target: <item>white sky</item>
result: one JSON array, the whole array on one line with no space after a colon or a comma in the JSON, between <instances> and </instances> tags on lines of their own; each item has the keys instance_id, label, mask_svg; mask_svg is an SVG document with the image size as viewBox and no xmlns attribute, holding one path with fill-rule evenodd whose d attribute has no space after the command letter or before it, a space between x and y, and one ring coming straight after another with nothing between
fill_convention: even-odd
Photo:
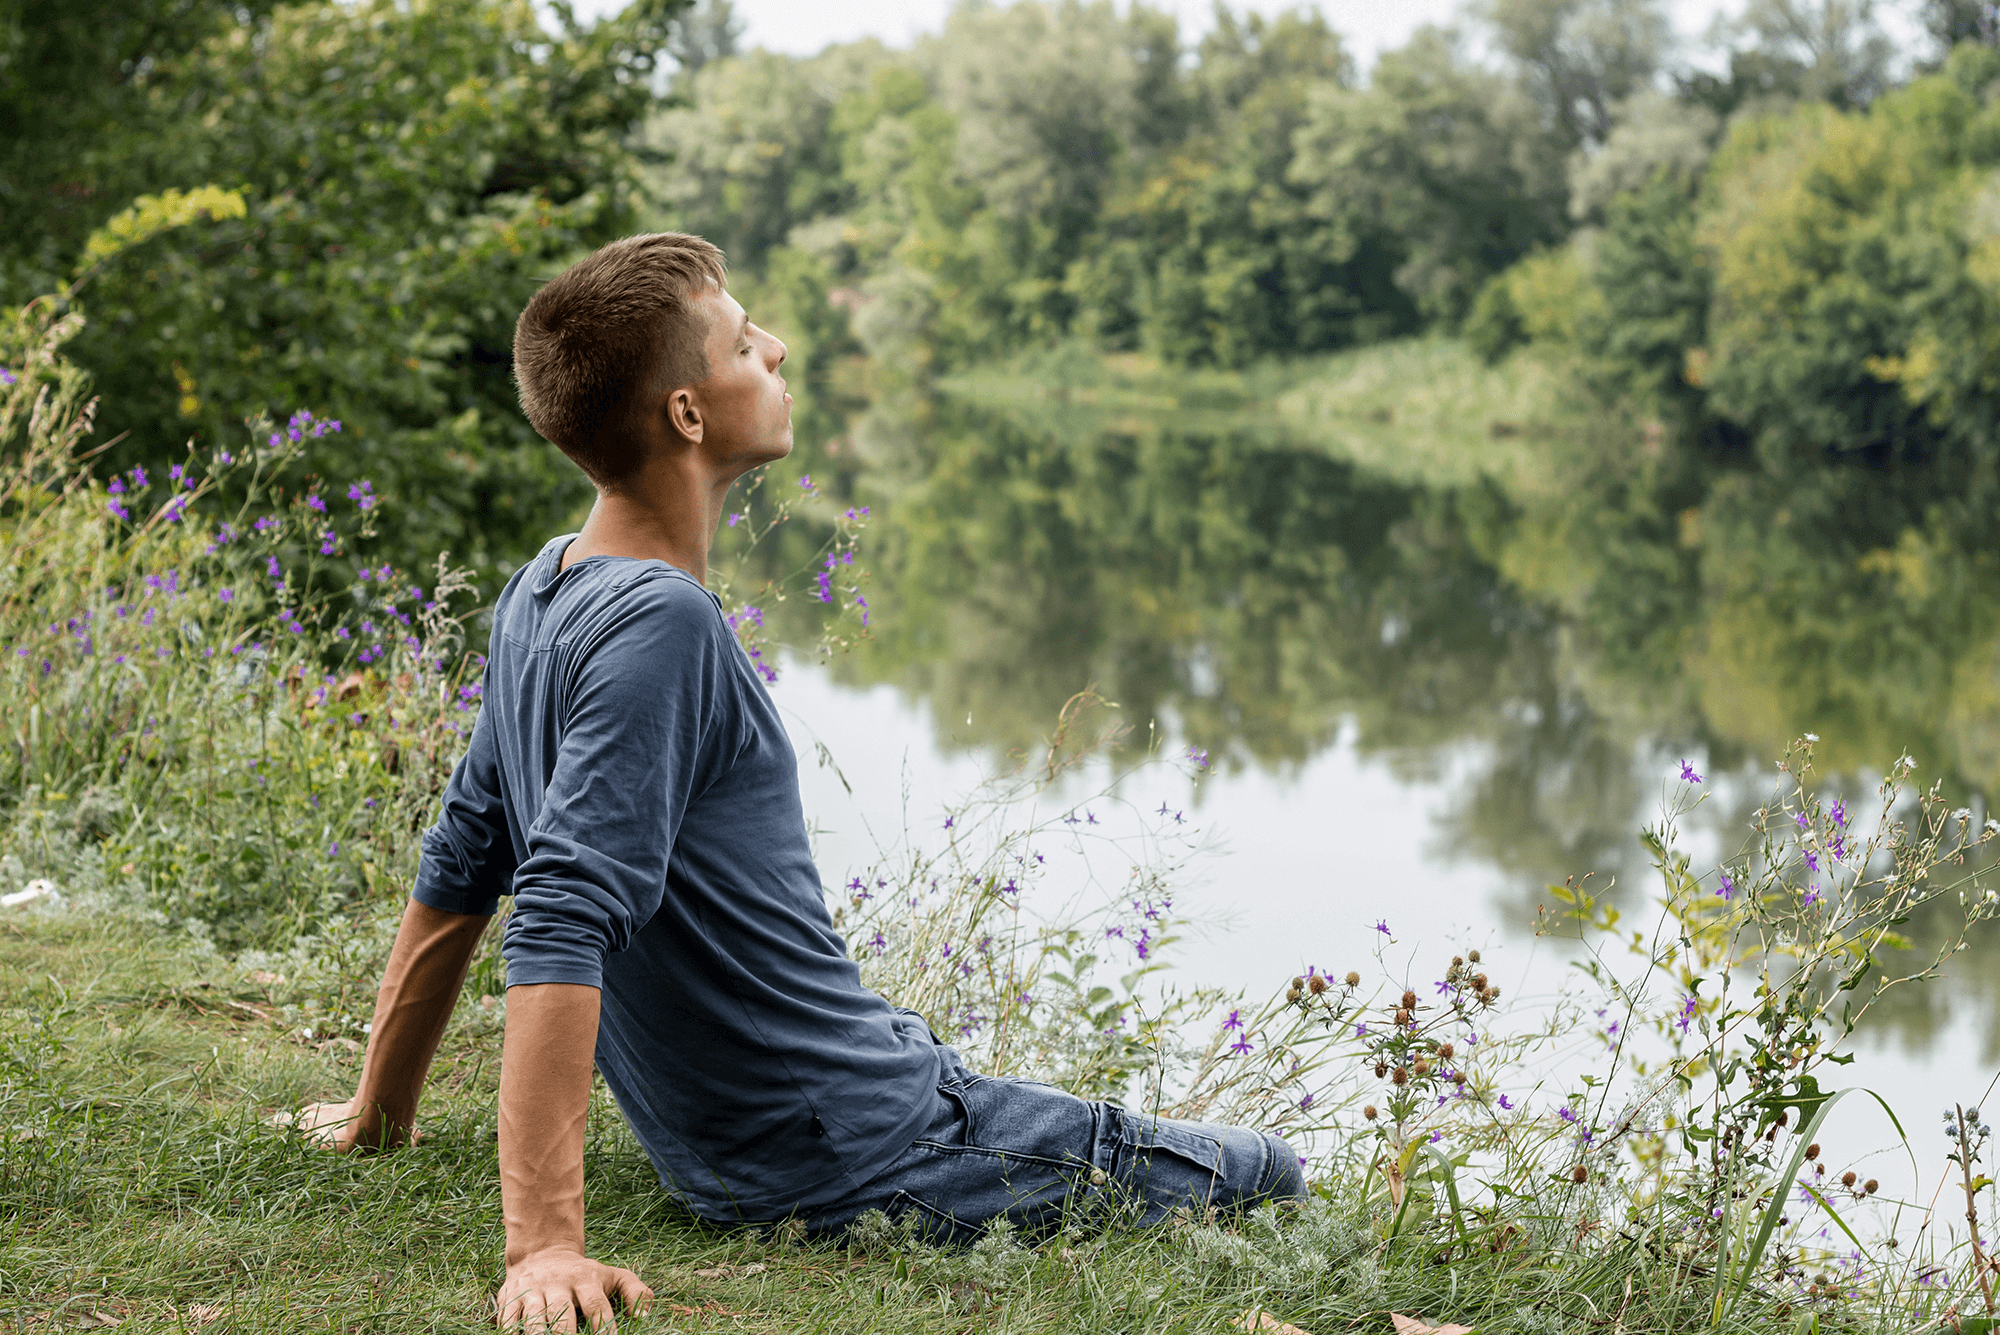
<instances>
[{"instance_id":1,"label":"white sky","mask_svg":"<svg viewBox=\"0 0 2000 1335\"><path fill-rule=\"evenodd\" d=\"M866 3L831 3L827 0L736 0L735 10L747 23L743 44L796 55L814 54L829 44L873 36L903 46L915 35L940 29L953 0L870 0ZM1378 52L1399 46L1419 25L1451 21L1462 10L1462 0L1322 0L1319 7L1346 41L1360 71L1366 72ZM1673 25L1683 44L1681 60L1704 65L1701 39L1715 16L1740 14L1744 0L1667 0ZM1879 0L1876 11L1884 26L1899 42L1913 41L1922 30L1914 18L1918 0ZM1178 12L1184 35L1192 37L1207 28L1213 0L1153 0L1157 7ZM622 9L625 0L576 0L578 16L590 17ZM1232 0L1232 7L1272 12L1293 6L1285 0Z\"/></svg>"}]
</instances>

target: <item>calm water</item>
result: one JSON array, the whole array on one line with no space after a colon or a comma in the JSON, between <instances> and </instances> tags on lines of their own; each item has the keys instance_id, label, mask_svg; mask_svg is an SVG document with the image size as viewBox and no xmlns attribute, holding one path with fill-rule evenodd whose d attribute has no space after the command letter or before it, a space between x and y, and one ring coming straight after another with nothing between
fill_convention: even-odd
<instances>
[{"instance_id":1,"label":"calm water","mask_svg":"<svg viewBox=\"0 0 2000 1335\"><path fill-rule=\"evenodd\" d=\"M1630 914L1643 915L1655 892L1635 832L1658 814L1665 783L1684 757L1708 777L1709 802L1690 824L1698 871L1740 840L1786 739L1810 728L1825 736L1826 786L1858 798L1902 747L1983 817L2000 723L1931 684L1963 675L1855 651L1816 625L1815 568L1835 582L1852 561L1827 535L1801 535L1783 558L1792 614L1776 613L1763 588L1730 580L1732 539L1767 544L1787 525L1703 507L1701 565L1690 559L1689 520L1585 527L1606 503L1588 494L1523 499L1491 485L1424 486L1348 463L1337 438L1290 435L1262 412L1203 425L938 400L870 417L811 462L874 507L879 521L868 540L876 636L828 665L795 657L775 690L800 742L808 805L828 882L934 815L1047 730L1066 697L1089 686L1116 702L1140 739L1157 728L1169 754L1197 744L1212 757L1207 774L1155 766L1120 791L1133 808L1183 810L1212 840L1182 901L1204 924L1176 961L1182 978L1266 996L1304 965L1366 968L1378 945L1428 979L1436 956L1478 945L1498 983L1531 1012L1561 986L1573 948L1533 930L1548 884L1590 872ZM1913 1133L1926 1200L1943 1159L1936 1107L1980 1098L2000 1068L2000 937L1989 924L1943 982L1884 1001L1837 1080L1886 1092ZM1845 1144L1889 1144L1887 1121L1850 1101L1837 1115ZM1864 1165L1887 1183L1917 1185L1901 1152ZM1547 1076L1588 1067L1602 1048L1580 1037ZM1971 659L1991 647L1946 640L1925 652ZM813 761L822 743L841 772Z\"/></svg>"}]
</instances>

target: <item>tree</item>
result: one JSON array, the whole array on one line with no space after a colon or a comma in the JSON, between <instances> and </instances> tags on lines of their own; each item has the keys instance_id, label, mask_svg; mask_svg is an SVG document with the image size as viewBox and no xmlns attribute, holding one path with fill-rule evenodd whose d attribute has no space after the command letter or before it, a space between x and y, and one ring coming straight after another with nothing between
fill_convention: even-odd
<instances>
[{"instance_id":1,"label":"tree","mask_svg":"<svg viewBox=\"0 0 2000 1335\"><path fill-rule=\"evenodd\" d=\"M1395 283L1425 316L1456 324L1487 279L1533 249L1559 239L1565 231L1561 146L1542 131L1533 102L1508 78L1468 63L1457 32L1426 26L1406 46L1379 58L1369 87L1358 91L1321 83L1313 88L1306 121L1297 132L1292 178L1310 191L1313 214L1352 236L1394 236L1404 252Z\"/></svg>"},{"instance_id":2,"label":"tree","mask_svg":"<svg viewBox=\"0 0 2000 1335\"><path fill-rule=\"evenodd\" d=\"M0 8L0 302L19 302L58 285L88 233L142 191L122 144L147 113L149 83L164 69L217 33L241 29L269 11L274 0L7 0Z\"/></svg>"},{"instance_id":3,"label":"tree","mask_svg":"<svg viewBox=\"0 0 2000 1335\"><path fill-rule=\"evenodd\" d=\"M1894 55L1893 45L1874 23L1872 0L1749 0L1735 30L1753 40L1752 54L1761 56L1775 67L1794 71L1798 96L1844 107L1863 107L1889 87L1888 66Z\"/></svg>"},{"instance_id":4,"label":"tree","mask_svg":"<svg viewBox=\"0 0 2000 1335\"><path fill-rule=\"evenodd\" d=\"M1539 105L1565 148L1602 144L1612 132L1619 104L1649 88L1671 36L1659 0L1488 0L1480 13Z\"/></svg>"},{"instance_id":5,"label":"tree","mask_svg":"<svg viewBox=\"0 0 2000 1335\"><path fill-rule=\"evenodd\" d=\"M213 38L148 79L145 130L127 152L158 183L210 182L239 190L250 203L246 219L164 236L117 257L83 292L90 325L73 346L104 391L106 437L126 433L107 464L158 463L177 457L190 437L207 446L237 445L246 413L307 407L347 423L306 462L338 489L365 479L400 502L386 510L390 555L411 568L429 563L443 547L490 570L523 557L588 494L578 476L522 420L509 378L512 323L530 294L572 257L634 227L641 190L629 132L651 99L650 81L677 6L645 0L599 26L547 33L528 4L485 0L297 4Z\"/></svg>"}]
</instances>

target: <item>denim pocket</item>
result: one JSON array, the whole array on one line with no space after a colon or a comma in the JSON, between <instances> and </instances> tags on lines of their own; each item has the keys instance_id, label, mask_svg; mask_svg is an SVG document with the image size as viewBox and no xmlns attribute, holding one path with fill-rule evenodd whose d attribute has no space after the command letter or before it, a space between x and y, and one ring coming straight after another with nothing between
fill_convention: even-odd
<instances>
[{"instance_id":1,"label":"denim pocket","mask_svg":"<svg viewBox=\"0 0 2000 1335\"><path fill-rule=\"evenodd\" d=\"M1152 1210L1182 1205L1204 1206L1220 1203L1224 1196L1224 1153L1220 1139L1195 1124L1141 1118L1126 1114L1122 1134L1129 1167L1121 1175Z\"/></svg>"}]
</instances>

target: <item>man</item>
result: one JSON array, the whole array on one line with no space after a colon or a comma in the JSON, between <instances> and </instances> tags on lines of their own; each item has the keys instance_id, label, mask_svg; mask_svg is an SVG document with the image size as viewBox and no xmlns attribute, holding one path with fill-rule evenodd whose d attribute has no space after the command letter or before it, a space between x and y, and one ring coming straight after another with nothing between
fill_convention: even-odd
<instances>
[{"instance_id":1,"label":"man","mask_svg":"<svg viewBox=\"0 0 2000 1335\"><path fill-rule=\"evenodd\" d=\"M1298 1161L1277 1137L1140 1116L1031 1082L977 1077L923 1023L864 988L827 911L805 828L793 752L773 704L704 585L708 551L732 482L793 446L782 342L755 325L725 290L722 253L698 237L656 233L609 244L544 286L517 322L514 365L527 418L590 477L600 495L580 533L557 538L510 581L496 604L481 714L433 826L379 994L359 1088L349 1101L307 1108L301 1123L339 1150L406 1143L423 1083L481 932L503 893L515 897L503 941L509 988L499 1105L499 1147L507 1273L497 1301L502 1324L572 1331L579 1315L596 1328L652 1296L636 1275L586 1258L582 1155L593 1059L668 1190L700 1216L727 1224L796 1218L823 1233L879 1208L940 1240L967 1240L1001 1214L1029 1226L1115 1200L1142 1221L1180 1205L1230 1205L1303 1193Z\"/></svg>"}]
</instances>

